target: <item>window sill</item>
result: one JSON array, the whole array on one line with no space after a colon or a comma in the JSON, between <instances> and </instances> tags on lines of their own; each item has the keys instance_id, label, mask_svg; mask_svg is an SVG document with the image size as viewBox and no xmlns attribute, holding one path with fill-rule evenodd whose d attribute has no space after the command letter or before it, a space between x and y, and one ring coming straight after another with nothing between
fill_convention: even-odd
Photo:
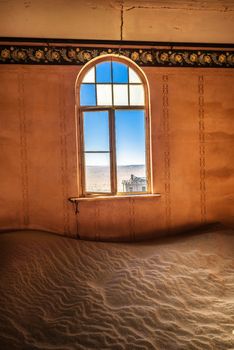
<instances>
[{"instance_id":1,"label":"window sill","mask_svg":"<svg viewBox=\"0 0 234 350\"><path fill-rule=\"evenodd\" d=\"M136 199L145 198L157 198L161 197L161 194L157 193L155 194L139 194L127 195L111 196L113 195L107 196L99 196L81 197L70 197L68 200L73 203L76 203L86 201L94 201L107 200L111 200L115 199L119 200L124 199L133 199L138 198Z\"/></svg>"}]
</instances>

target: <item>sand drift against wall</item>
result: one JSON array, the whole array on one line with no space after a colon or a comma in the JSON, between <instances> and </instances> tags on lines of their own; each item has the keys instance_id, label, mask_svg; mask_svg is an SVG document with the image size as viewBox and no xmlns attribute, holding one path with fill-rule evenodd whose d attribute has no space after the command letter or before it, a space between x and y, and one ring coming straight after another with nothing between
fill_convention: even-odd
<instances>
[{"instance_id":1,"label":"sand drift against wall","mask_svg":"<svg viewBox=\"0 0 234 350\"><path fill-rule=\"evenodd\" d=\"M234 293L233 256L234 237L231 232L223 231L208 232L187 237L168 238L155 242L132 244L123 244L77 241L67 238L32 231L9 233L0 235L1 254L0 275L0 349L31 349L61 349L65 350L82 349L114 349L118 350L143 349L175 350L182 349L190 350L233 349L234 345L232 332L234 315L233 297Z\"/></svg>"}]
</instances>

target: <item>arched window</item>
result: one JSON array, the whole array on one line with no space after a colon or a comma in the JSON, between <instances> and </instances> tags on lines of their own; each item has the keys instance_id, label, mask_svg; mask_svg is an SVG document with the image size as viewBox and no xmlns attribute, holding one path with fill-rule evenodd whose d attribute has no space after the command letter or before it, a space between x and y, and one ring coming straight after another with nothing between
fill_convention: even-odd
<instances>
[{"instance_id":1,"label":"arched window","mask_svg":"<svg viewBox=\"0 0 234 350\"><path fill-rule=\"evenodd\" d=\"M79 184L79 196L110 195L143 194L151 192L150 169L149 114L149 106L148 102L149 96L147 80L141 69L128 59L112 55L96 58L83 68L77 78L76 90L77 121L79 157L78 161L79 167Z\"/></svg>"}]
</instances>

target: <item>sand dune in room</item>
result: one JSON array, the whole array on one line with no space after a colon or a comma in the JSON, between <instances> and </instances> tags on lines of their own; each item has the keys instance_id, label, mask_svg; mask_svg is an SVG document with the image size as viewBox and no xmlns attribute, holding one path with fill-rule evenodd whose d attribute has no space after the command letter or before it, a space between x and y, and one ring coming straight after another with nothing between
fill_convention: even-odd
<instances>
[{"instance_id":1,"label":"sand dune in room","mask_svg":"<svg viewBox=\"0 0 234 350\"><path fill-rule=\"evenodd\" d=\"M133 350L137 349L182 350L229 350L234 348L233 328L234 308L233 302L234 296L233 252L234 240L233 232L217 230L189 236L183 236L142 243L124 244L79 241L35 231L8 233L0 235L1 256L0 273L0 349L12 350L17 349L31 350L36 349L50 350L99 349Z\"/></svg>"}]
</instances>

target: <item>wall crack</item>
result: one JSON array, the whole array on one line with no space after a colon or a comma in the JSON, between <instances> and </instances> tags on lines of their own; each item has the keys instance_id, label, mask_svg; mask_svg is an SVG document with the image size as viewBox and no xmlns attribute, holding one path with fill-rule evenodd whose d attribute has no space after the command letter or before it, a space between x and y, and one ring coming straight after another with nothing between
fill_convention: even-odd
<instances>
[{"instance_id":1,"label":"wall crack","mask_svg":"<svg viewBox=\"0 0 234 350\"><path fill-rule=\"evenodd\" d=\"M123 40L123 33L124 17L124 6L122 1L121 7L121 11L120 24L120 40Z\"/></svg>"}]
</instances>

